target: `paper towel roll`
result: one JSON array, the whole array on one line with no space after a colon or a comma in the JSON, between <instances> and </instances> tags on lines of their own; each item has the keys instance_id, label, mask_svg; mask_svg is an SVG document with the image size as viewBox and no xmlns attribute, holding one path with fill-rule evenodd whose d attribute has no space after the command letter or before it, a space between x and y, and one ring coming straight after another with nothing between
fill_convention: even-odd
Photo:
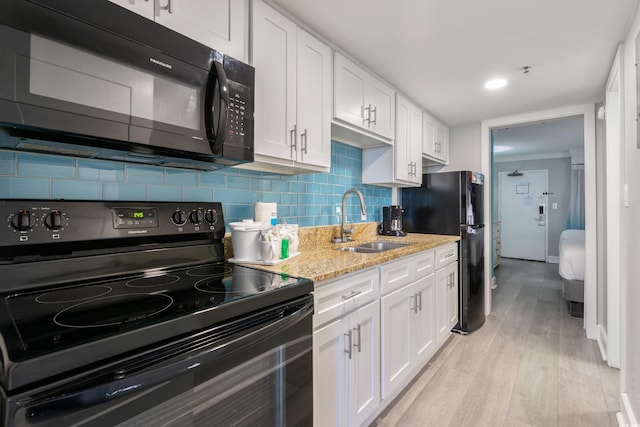
<instances>
[{"instance_id":1,"label":"paper towel roll","mask_svg":"<svg viewBox=\"0 0 640 427\"><path fill-rule=\"evenodd\" d=\"M260 222L274 226L277 224L277 203L269 203L257 202L255 205L255 221Z\"/></svg>"}]
</instances>

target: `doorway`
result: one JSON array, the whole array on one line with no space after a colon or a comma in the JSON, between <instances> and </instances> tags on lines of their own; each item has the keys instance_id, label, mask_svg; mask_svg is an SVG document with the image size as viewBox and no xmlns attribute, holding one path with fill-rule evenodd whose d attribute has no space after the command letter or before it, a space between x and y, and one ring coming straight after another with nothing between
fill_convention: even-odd
<instances>
[{"instance_id":1,"label":"doorway","mask_svg":"<svg viewBox=\"0 0 640 427\"><path fill-rule=\"evenodd\" d=\"M511 172L499 172L498 189L498 219L501 225L501 257L537 261L547 261L547 241L548 237L547 216L548 170L541 170L521 171L515 170Z\"/></svg>"},{"instance_id":2,"label":"doorway","mask_svg":"<svg viewBox=\"0 0 640 427\"><path fill-rule=\"evenodd\" d=\"M583 104L573 106L499 118L481 122L482 170L493 171L491 135L492 129L508 126L516 126L524 124L564 117L579 116L583 117L584 145L585 193L585 214L586 241L585 256L586 260L585 283L585 302L584 325L588 338L595 339L596 333L596 247L595 158L595 106L591 104ZM491 202L493 197L491 189L494 177L488 175L489 185L485 185L485 211L491 213L494 209ZM488 316L491 312L491 274L486 274L485 297L486 302L485 311ZM485 271L492 272L491 260L488 256L485 262ZM491 247L492 243L491 235L485 238L485 247Z\"/></svg>"}]
</instances>

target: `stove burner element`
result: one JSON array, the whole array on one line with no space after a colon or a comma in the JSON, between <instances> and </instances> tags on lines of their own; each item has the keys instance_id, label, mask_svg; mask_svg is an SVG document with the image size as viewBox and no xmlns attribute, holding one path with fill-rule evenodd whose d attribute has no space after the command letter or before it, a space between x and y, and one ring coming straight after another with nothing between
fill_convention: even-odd
<instances>
[{"instance_id":1,"label":"stove burner element","mask_svg":"<svg viewBox=\"0 0 640 427\"><path fill-rule=\"evenodd\" d=\"M117 325L142 320L155 315L167 309L173 302L173 298L164 294L150 294L138 293L134 294L109 296L80 303L65 309L55 315L54 322L60 326L76 328L93 328Z\"/></svg>"},{"instance_id":2,"label":"stove burner element","mask_svg":"<svg viewBox=\"0 0 640 427\"><path fill-rule=\"evenodd\" d=\"M219 265L212 265L208 266L205 266L192 269L186 272L190 276L202 277L213 276L223 276L231 274L233 268L229 266Z\"/></svg>"},{"instance_id":3,"label":"stove burner element","mask_svg":"<svg viewBox=\"0 0 640 427\"><path fill-rule=\"evenodd\" d=\"M168 274L164 275L149 277L144 277L130 280L126 284L126 286L134 288L141 288L163 286L178 282L180 279L177 275Z\"/></svg>"},{"instance_id":4,"label":"stove burner element","mask_svg":"<svg viewBox=\"0 0 640 427\"><path fill-rule=\"evenodd\" d=\"M75 302L100 297L109 293L113 290L110 286L100 285L95 286L87 286L58 290L42 294L35 298L35 301L39 303L46 304L64 303Z\"/></svg>"}]
</instances>

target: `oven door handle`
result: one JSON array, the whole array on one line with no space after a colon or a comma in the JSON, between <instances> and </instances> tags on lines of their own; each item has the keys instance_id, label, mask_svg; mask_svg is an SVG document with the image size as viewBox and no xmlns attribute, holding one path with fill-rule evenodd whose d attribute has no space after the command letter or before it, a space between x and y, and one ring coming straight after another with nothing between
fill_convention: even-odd
<instances>
[{"instance_id":1,"label":"oven door handle","mask_svg":"<svg viewBox=\"0 0 640 427\"><path fill-rule=\"evenodd\" d=\"M230 103L229 85L224 68L222 63L214 60L208 84L209 90L205 105L205 124L211 146L211 150L214 155L222 155L221 149L225 139L228 127L228 119Z\"/></svg>"},{"instance_id":2,"label":"oven door handle","mask_svg":"<svg viewBox=\"0 0 640 427\"><path fill-rule=\"evenodd\" d=\"M10 399L9 419L24 420L36 420L43 423L56 423L69 424L86 419L88 413L95 413L87 408L100 407L100 416L108 418L110 423L117 424L117 415L128 412L121 407L131 401L139 413L151 408L138 409L142 402L157 404L157 399L149 398L156 392L166 398L167 392L176 397L191 389L205 387L208 380L220 376L243 363L249 363L258 356L280 350L274 349L273 337L279 334L286 337L287 342L276 347L286 346L287 357L296 352L302 353L311 352L311 317L313 313L313 298L309 296L296 301L298 305L294 309L289 305L287 314L283 316L274 316L264 323L241 329L237 321L222 325L183 339L178 345L172 344L160 350L151 350L143 355L112 365L101 376L94 372L88 373L68 386L57 387L53 392L28 397L18 396ZM187 392L187 397L177 405L177 410L187 410L206 403L212 396L205 397L202 402ZM303 321L309 322L303 334L289 336L288 329ZM236 327L235 333L219 338L224 327ZM273 314L275 309L254 315L256 319ZM188 381L171 381L186 374Z\"/></svg>"}]
</instances>

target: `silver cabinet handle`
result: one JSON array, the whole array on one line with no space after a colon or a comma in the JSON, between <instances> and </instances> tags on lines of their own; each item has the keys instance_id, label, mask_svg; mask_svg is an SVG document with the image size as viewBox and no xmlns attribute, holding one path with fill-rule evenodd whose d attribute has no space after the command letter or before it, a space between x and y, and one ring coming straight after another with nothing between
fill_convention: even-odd
<instances>
[{"instance_id":1,"label":"silver cabinet handle","mask_svg":"<svg viewBox=\"0 0 640 427\"><path fill-rule=\"evenodd\" d=\"M172 13L171 0L167 0L167 5L163 7L160 8L163 10L167 10L170 14Z\"/></svg>"},{"instance_id":2,"label":"silver cabinet handle","mask_svg":"<svg viewBox=\"0 0 640 427\"><path fill-rule=\"evenodd\" d=\"M303 155L306 154L307 154L307 129L305 128L303 133L301 135L301 142L302 146L301 151L301 160L303 159Z\"/></svg>"},{"instance_id":3,"label":"silver cabinet handle","mask_svg":"<svg viewBox=\"0 0 640 427\"><path fill-rule=\"evenodd\" d=\"M361 107L361 114L363 121L363 126L365 122L367 122L367 126L370 127L371 121L371 105L370 103L368 107L362 106ZM364 112L367 111L367 116L365 119Z\"/></svg>"},{"instance_id":4,"label":"silver cabinet handle","mask_svg":"<svg viewBox=\"0 0 640 427\"><path fill-rule=\"evenodd\" d=\"M356 291L352 291L349 295L343 295L342 297L343 301L346 301L362 293L361 289Z\"/></svg>"},{"instance_id":5,"label":"silver cabinet handle","mask_svg":"<svg viewBox=\"0 0 640 427\"><path fill-rule=\"evenodd\" d=\"M294 125L293 129L290 132L291 145L290 146L290 157L294 159L294 151L297 151L297 125Z\"/></svg>"},{"instance_id":6,"label":"silver cabinet handle","mask_svg":"<svg viewBox=\"0 0 640 427\"><path fill-rule=\"evenodd\" d=\"M421 310L422 312L422 293L421 291L416 294L417 295L416 300L417 298L417 306L420 312Z\"/></svg>"},{"instance_id":7,"label":"silver cabinet handle","mask_svg":"<svg viewBox=\"0 0 640 427\"><path fill-rule=\"evenodd\" d=\"M410 297L414 304L413 303L413 307L410 306L410 311L411 311L417 314L418 310L418 300L417 293ZM411 302L410 300L410 304L411 306Z\"/></svg>"},{"instance_id":8,"label":"silver cabinet handle","mask_svg":"<svg viewBox=\"0 0 640 427\"><path fill-rule=\"evenodd\" d=\"M370 126L372 124L377 124L377 107L374 107L372 110L371 108L371 104L369 105L370 113L370 118L372 114L375 114L375 116L373 120L370 119L369 122Z\"/></svg>"},{"instance_id":9,"label":"silver cabinet handle","mask_svg":"<svg viewBox=\"0 0 640 427\"><path fill-rule=\"evenodd\" d=\"M354 348L357 348L359 354L361 351L361 324L358 324L357 328L353 328L354 332L357 332L357 344L354 344Z\"/></svg>"},{"instance_id":10,"label":"silver cabinet handle","mask_svg":"<svg viewBox=\"0 0 640 427\"><path fill-rule=\"evenodd\" d=\"M344 334L348 339L348 344L347 349L343 350L348 354L348 358L351 359L352 359L352 331L353 330L349 329L348 333Z\"/></svg>"}]
</instances>

